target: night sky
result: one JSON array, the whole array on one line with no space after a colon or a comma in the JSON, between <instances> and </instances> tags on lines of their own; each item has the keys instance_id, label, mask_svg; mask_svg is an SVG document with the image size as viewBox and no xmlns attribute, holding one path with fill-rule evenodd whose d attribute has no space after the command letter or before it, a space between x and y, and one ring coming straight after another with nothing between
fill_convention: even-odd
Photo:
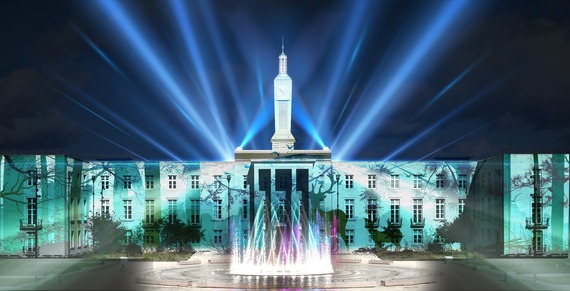
<instances>
[{"instance_id":1,"label":"night sky","mask_svg":"<svg viewBox=\"0 0 570 291\"><path fill-rule=\"evenodd\" d=\"M0 153L63 153L83 159L128 157L139 160L226 160L232 158L234 149L243 144L243 149L270 149L270 139L273 133L273 80L277 74L282 37L288 59L288 72L293 80L293 135L297 138L296 149L320 149L324 144L332 149L334 160L410 160L444 158L470 158L476 160L502 153L570 153L570 1L355 1L145 1L5 1L0 4L1 39L0 52Z\"/></svg>"}]
</instances>

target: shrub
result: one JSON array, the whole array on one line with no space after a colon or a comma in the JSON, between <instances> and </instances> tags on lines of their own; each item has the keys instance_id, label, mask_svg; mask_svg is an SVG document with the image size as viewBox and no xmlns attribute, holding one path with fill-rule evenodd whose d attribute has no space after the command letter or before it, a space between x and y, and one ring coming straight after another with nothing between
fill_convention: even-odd
<instances>
[{"instance_id":1,"label":"shrub","mask_svg":"<svg viewBox=\"0 0 570 291\"><path fill-rule=\"evenodd\" d=\"M131 243L126 246L125 251L127 256L141 256L143 253L141 246L138 245L134 243Z\"/></svg>"}]
</instances>

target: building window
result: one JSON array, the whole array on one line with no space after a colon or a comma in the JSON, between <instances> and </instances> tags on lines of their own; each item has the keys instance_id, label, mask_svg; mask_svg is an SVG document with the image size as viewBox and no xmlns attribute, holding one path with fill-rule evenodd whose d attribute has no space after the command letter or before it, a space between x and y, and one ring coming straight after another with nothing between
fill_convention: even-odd
<instances>
[{"instance_id":1,"label":"building window","mask_svg":"<svg viewBox=\"0 0 570 291\"><path fill-rule=\"evenodd\" d=\"M124 189L131 189L132 187L132 179L131 181L132 177L130 175L127 175L123 176L123 183Z\"/></svg>"},{"instance_id":2,"label":"building window","mask_svg":"<svg viewBox=\"0 0 570 291\"><path fill-rule=\"evenodd\" d=\"M154 223L155 221L155 201L153 200L146 200L145 203L145 223L149 224L150 223Z\"/></svg>"},{"instance_id":3,"label":"building window","mask_svg":"<svg viewBox=\"0 0 570 291\"><path fill-rule=\"evenodd\" d=\"M367 213L368 219L369 220L372 222L374 222L377 218L377 199L368 199L367 209Z\"/></svg>"},{"instance_id":4,"label":"building window","mask_svg":"<svg viewBox=\"0 0 570 291\"><path fill-rule=\"evenodd\" d=\"M248 200L246 199L243 200L242 215L242 219L248 219Z\"/></svg>"},{"instance_id":5,"label":"building window","mask_svg":"<svg viewBox=\"0 0 570 291\"><path fill-rule=\"evenodd\" d=\"M35 233L26 233L26 237L25 248L26 252L34 252L35 250Z\"/></svg>"},{"instance_id":6,"label":"building window","mask_svg":"<svg viewBox=\"0 0 570 291\"><path fill-rule=\"evenodd\" d=\"M127 230L125 234L125 245L127 245L131 243L132 243L132 232L131 230Z\"/></svg>"},{"instance_id":7,"label":"building window","mask_svg":"<svg viewBox=\"0 0 570 291\"><path fill-rule=\"evenodd\" d=\"M248 229L243 229L243 241L246 242L247 242L247 241L249 237L249 233Z\"/></svg>"},{"instance_id":8,"label":"building window","mask_svg":"<svg viewBox=\"0 0 570 291\"><path fill-rule=\"evenodd\" d=\"M190 223L193 224L199 224L200 222L200 200L196 199L192 199L191 201L190 199Z\"/></svg>"},{"instance_id":9,"label":"building window","mask_svg":"<svg viewBox=\"0 0 570 291\"><path fill-rule=\"evenodd\" d=\"M423 214L423 199L413 199L413 223L418 223L422 222Z\"/></svg>"},{"instance_id":10,"label":"building window","mask_svg":"<svg viewBox=\"0 0 570 291\"><path fill-rule=\"evenodd\" d=\"M390 186L390 188L395 189L399 189L400 185L400 179L399 175L391 175Z\"/></svg>"},{"instance_id":11,"label":"building window","mask_svg":"<svg viewBox=\"0 0 570 291\"><path fill-rule=\"evenodd\" d=\"M222 200L220 199L215 199L214 202L214 219L217 220L221 220L222 218Z\"/></svg>"},{"instance_id":12,"label":"building window","mask_svg":"<svg viewBox=\"0 0 570 291\"><path fill-rule=\"evenodd\" d=\"M155 235L154 231L145 231L145 235L144 236L146 245L147 244L155 244Z\"/></svg>"},{"instance_id":13,"label":"building window","mask_svg":"<svg viewBox=\"0 0 570 291\"><path fill-rule=\"evenodd\" d=\"M438 219L445 219L445 199L436 199L436 213L435 218Z\"/></svg>"},{"instance_id":14,"label":"building window","mask_svg":"<svg viewBox=\"0 0 570 291\"><path fill-rule=\"evenodd\" d=\"M354 217L354 199L345 199L345 207L347 219L353 219Z\"/></svg>"},{"instance_id":15,"label":"building window","mask_svg":"<svg viewBox=\"0 0 570 291\"><path fill-rule=\"evenodd\" d=\"M467 187L467 175L463 174L459 174L458 177L458 188L462 190L465 190Z\"/></svg>"},{"instance_id":16,"label":"building window","mask_svg":"<svg viewBox=\"0 0 570 291\"><path fill-rule=\"evenodd\" d=\"M30 186L37 185L37 179L38 177L37 170L33 170L28 172L29 176L27 180L27 185Z\"/></svg>"},{"instance_id":17,"label":"building window","mask_svg":"<svg viewBox=\"0 0 570 291\"><path fill-rule=\"evenodd\" d=\"M436 177L436 188L438 189L442 189L444 186L443 174L437 174Z\"/></svg>"},{"instance_id":18,"label":"building window","mask_svg":"<svg viewBox=\"0 0 570 291\"><path fill-rule=\"evenodd\" d=\"M110 213L110 201L108 200L102 200L101 203L101 212L103 217L109 217Z\"/></svg>"},{"instance_id":19,"label":"building window","mask_svg":"<svg viewBox=\"0 0 570 291\"><path fill-rule=\"evenodd\" d=\"M37 202L36 198L27 198L27 223L28 225L32 225L36 223L37 215Z\"/></svg>"},{"instance_id":20,"label":"building window","mask_svg":"<svg viewBox=\"0 0 570 291\"><path fill-rule=\"evenodd\" d=\"M124 219L127 220L131 220L132 218L132 201L130 200L124 200Z\"/></svg>"},{"instance_id":21,"label":"building window","mask_svg":"<svg viewBox=\"0 0 570 291\"><path fill-rule=\"evenodd\" d=\"M71 223L74 223L74 221L76 218L76 213L75 215L76 209L74 206L74 200L72 197L70 200L70 206L69 204L70 212L70 217L72 221ZM29 207L28 210L29 212ZM29 202L29 199L28 200Z\"/></svg>"},{"instance_id":22,"label":"building window","mask_svg":"<svg viewBox=\"0 0 570 291\"><path fill-rule=\"evenodd\" d=\"M414 229L413 232L413 243L419 244L423 243L423 230L419 229Z\"/></svg>"},{"instance_id":23,"label":"building window","mask_svg":"<svg viewBox=\"0 0 570 291\"><path fill-rule=\"evenodd\" d=\"M445 241L445 240L441 235L437 234L435 236L435 242L439 244L443 244Z\"/></svg>"},{"instance_id":24,"label":"building window","mask_svg":"<svg viewBox=\"0 0 570 291\"><path fill-rule=\"evenodd\" d=\"M217 188L221 187L222 184L221 179L222 176L220 175L214 175L215 187Z\"/></svg>"},{"instance_id":25,"label":"building window","mask_svg":"<svg viewBox=\"0 0 570 291\"><path fill-rule=\"evenodd\" d=\"M67 180L67 185L69 186L69 190L71 189L72 177L72 172L70 171L68 171Z\"/></svg>"},{"instance_id":26,"label":"building window","mask_svg":"<svg viewBox=\"0 0 570 291\"><path fill-rule=\"evenodd\" d=\"M222 230L214 230L214 235L213 240L214 238L214 244L222 244Z\"/></svg>"},{"instance_id":27,"label":"building window","mask_svg":"<svg viewBox=\"0 0 570 291\"><path fill-rule=\"evenodd\" d=\"M278 221L280 226L284 226L286 225L287 217L287 213L285 207L285 201L283 200L279 200L278 208L277 209L277 213Z\"/></svg>"},{"instance_id":28,"label":"building window","mask_svg":"<svg viewBox=\"0 0 570 291\"><path fill-rule=\"evenodd\" d=\"M464 212L465 206L465 199L459 199L458 206L458 214L462 214Z\"/></svg>"},{"instance_id":29,"label":"building window","mask_svg":"<svg viewBox=\"0 0 570 291\"><path fill-rule=\"evenodd\" d=\"M79 220L81 219L81 211L80 204L81 200L79 199L77 199L76 210L75 209L76 213L76 219Z\"/></svg>"},{"instance_id":30,"label":"building window","mask_svg":"<svg viewBox=\"0 0 570 291\"><path fill-rule=\"evenodd\" d=\"M345 187L348 188L353 188L353 175L345 175Z\"/></svg>"},{"instance_id":31,"label":"building window","mask_svg":"<svg viewBox=\"0 0 570 291\"><path fill-rule=\"evenodd\" d=\"M176 206L177 201L175 200L168 200L168 219L169 223L175 223L177 219L177 204Z\"/></svg>"},{"instance_id":32,"label":"building window","mask_svg":"<svg viewBox=\"0 0 570 291\"><path fill-rule=\"evenodd\" d=\"M375 189L376 187L376 175L368 175L368 188L371 189Z\"/></svg>"},{"instance_id":33,"label":"building window","mask_svg":"<svg viewBox=\"0 0 570 291\"><path fill-rule=\"evenodd\" d=\"M145 178L145 183L146 189L154 189L154 175L146 175Z\"/></svg>"},{"instance_id":34,"label":"building window","mask_svg":"<svg viewBox=\"0 0 570 291\"><path fill-rule=\"evenodd\" d=\"M421 175L413 175L413 188L416 189L420 189L421 187Z\"/></svg>"},{"instance_id":35,"label":"building window","mask_svg":"<svg viewBox=\"0 0 570 291\"><path fill-rule=\"evenodd\" d=\"M101 176L101 186L103 190L105 190L109 189L109 176L107 175L103 175L105 176Z\"/></svg>"},{"instance_id":36,"label":"building window","mask_svg":"<svg viewBox=\"0 0 570 291\"><path fill-rule=\"evenodd\" d=\"M243 175L243 188L246 189L247 187L247 175Z\"/></svg>"},{"instance_id":37,"label":"building window","mask_svg":"<svg viewBox=\"0 0 570 291\"><path fill-rule=\"evenodd\" d=\"M354 230L348 229L345 231L347 242L347 243L351 245L354 244Z\"/></svg>"},{"instance_id":38,"label":"building window","mask_svg":"<svg viewBox=\"0 0 570 291\"><path fill-rule=\"evenodd\" d=\"M86 220L87 220L88 215L89 211L88 208L87 201L84 197L83 204L83 214L84 212L83 219Z\"/></svg>"},{"instance_id":39,"label":"building window","mask_svg":"<svg viewBox=\"0 0 570 291\"><path fill-rule=\"evenodd\" d=\"M199 189L199 175L192 175L191 178L191 189Z\"/></svg>"},{"instance_id":40,"label":"building window","mask_svg":"<svg viewBox=\"0 0 570 291\"><path fill-rule=\"evenodd\" d=\"M390 202L390 222L393 223L398 223L400 220L400 199L391 199Z\"/></svg>"},{"instance_id":41,"label":"building window","mask_svg":"<svg viewBox=\"0 0 570 291\"><path fill-rule=\"evenodd\" d=\"M80 229L77 233L77 236L78 248L82 248L81 247L83 244L81 232L81 231Z\"/></svg>"},{"instance_id":42,"label":"building window","mask_svg":"<svg viewBox=\"0 0 570 291\"><path fill-rule=\"evenodd\" d=\"M177 176L175 175L168 175L168 188L171 189L176 189L176 182Z\"/></svg>"},{"instance_id":43,"label":"building window","mask_svg":"<svg viewBox=\"0 0 570 291\"><path fill-rule=\"evenodd\" d=\"M276 189L282 190L280 189L286 189L287 187L287 176L285 175L278 175L277 178L276 185Z\"/></svg>"}]
</instances>

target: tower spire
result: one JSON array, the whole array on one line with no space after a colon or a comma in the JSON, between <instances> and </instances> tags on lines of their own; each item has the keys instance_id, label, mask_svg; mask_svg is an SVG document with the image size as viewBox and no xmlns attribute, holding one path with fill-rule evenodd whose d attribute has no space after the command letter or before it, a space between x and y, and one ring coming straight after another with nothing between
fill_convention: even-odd
<instances>
[{"instance_id":1,"label":"tower spire","mask_svg":"<svg viewBox=\"0 0 570 291\"><path fill-rule=\"evenodd\" d=\"M295 139L291 132L291 120L292 98L292 80L287 73L287 56L284 52L284 38L282 35L282 51L279 57L279 72L274 81L274 112L275 132L272 138L271 137L272 150L278 152L290 152L294 150Z\"/></svg>"},{"instance_id":2,"label":"tower spire","mask_svg":"<svg viewBox=\"0 0 570 291\"><path fill-rule=\"evenodd\" d=\"M287 74L287 57L285 53L284 52L284 38L282 35L282 52L279 56L279 74Z\"/></svg>"}]
</instances>

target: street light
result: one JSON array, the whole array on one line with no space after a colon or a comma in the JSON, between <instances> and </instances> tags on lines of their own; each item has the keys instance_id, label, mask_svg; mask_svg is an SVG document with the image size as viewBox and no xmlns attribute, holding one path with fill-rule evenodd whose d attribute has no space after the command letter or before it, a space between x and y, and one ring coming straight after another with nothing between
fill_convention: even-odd
<instances>
[{"instance_id":1,"label":"street light","mask_svg":"<svg viewBox=\"0 0 570 291\"><path fill-rule=\"evenodd\" d=\"M96 176L92 176L92 181L93 185L92 190L92 218L95 214L95 202L94 197L95 193L94 191Z\"/></svg>"},{"instance_id":2,"label":"street light","mask_svg":"<svg viewBox=\"0 0 570 291\"><path fill-rule=\"evenodd\" d=\"M227 183L228 190L228 194L227 198L228 202L227 207L227 221L228 241L228 248L230 245L231 241L230 222L230 187L231 175L229 174L228 173L226 177L228 184Z\"/></svg>"},{"instance_id":3,"label":"street light","mask_svg":"<svg viewBox=\"0 0 570 291\"><path fill-rule=\"evenodd\" d=\"M35 198L34 209L35 213L34 218L35 233L34 238L34 257L38 259L38 230L39 232L38 225L38 194L38 181L37 183L38 175L37 170L30 170L29 169L28 174L31 180L33 176L33 184L35 187Z\"/></svg>"},{"instance_id":4,"label":"street light","mask_svg":"<svg viewBox=\"0 0 570 291\"><path fill-rule=\"evenodd\" d=\"M336 175L337 193L336 192L337 196L336 203L337 201L336 209L338 212L339 208L339 188L340 174L338 174Z\"/></svg>"},{"instance_id":5,"label":"street light","mask_svg":"<svg viewBox=\"0 0 570 291\"><path fill-rule=\"evenodd\" d=\"M334 216L335 232L336 239L335 242L335 250L338 250L339 245L338 244L339 237L338 236L338 229L337 214L339 210L339 188L340 174L336 174L335 179L336 177L336 197L336 211L334 212Z\"/></svg>"}]
</instances>

